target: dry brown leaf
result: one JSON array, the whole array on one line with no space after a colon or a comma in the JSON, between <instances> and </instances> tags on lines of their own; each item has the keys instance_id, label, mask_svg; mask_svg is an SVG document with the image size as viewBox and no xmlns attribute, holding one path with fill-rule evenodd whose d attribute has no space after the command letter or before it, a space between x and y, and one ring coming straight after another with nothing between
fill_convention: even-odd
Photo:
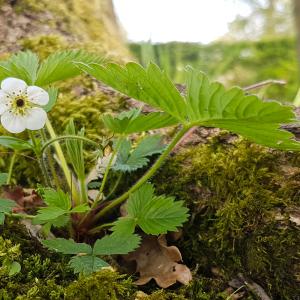
<instances>
[{"instance_id":1,"label":"dry brown leaf","mask_svg":"<svg viewBox=\"0 0 300 300\"><path fill-rule=\"evenodd\" d=\"M142 285L148 283L153 278L160 287L166 288L176 283L177 281L186 285L192 280L192 275L190 269L185 265L177 263L183 260L179 249L175 246L167 246L165 235L158 238L154 236L145 236L140 247L135 251L129 254L124 257L126 261L136 261L137 266L136 271L140 273L140 278L135 283L138 285Z\"/></svg>"},{"instance_id":2,"label":"dry brown leaf","mask_svg":"<svg viewBox=\"0 0 300 300\"><path fill-rule=\"evenodd\" d=\"M39 195L38 195L34 189L24 189L23 187L19 186L9 187L11 186L5 186L4 185L2 194L0 195L2 198L14 200L16 203L16 207L12 210L15 212L26 212L29 210L43 205L43 202Z\"/></svg>"}]
</instances>

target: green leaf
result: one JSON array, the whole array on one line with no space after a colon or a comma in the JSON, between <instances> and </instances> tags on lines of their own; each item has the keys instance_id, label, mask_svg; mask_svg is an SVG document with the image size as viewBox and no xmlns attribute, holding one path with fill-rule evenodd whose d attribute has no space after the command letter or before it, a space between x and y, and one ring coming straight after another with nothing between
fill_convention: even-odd
<instances>
[{"instance_id":1,"label":"green leaf","mask_svg":"<svg viewBox=\"0 0 300 300\"><path fill-rule=\"evenodd\" d=\"M67 140L66 139L67 156L68 154L69 161L70 161L77 176L80 180L84 180L85 178L85 167L83 149L83 141L79 140L71 139ZM76 131L73 119L70 119L70 120L66 127L66 134L69 135L76 135L84 138L85 132L84 128L77 132Z\"/></svg>"},{"instance_id":2,"label":"green leaf","mask_svg":"<svg viewBox=\"0 0 300 300\"><path fill-rule=\"evenodd\" d=\"M57 238L55 239L47 240L43 240L42 243L44 246L51 250L62 253L63 254L80 254L78 253L92 254L92 249L90 245L83 243L77 243L73 240L72 239L68 240L63 238Z\"/></svg>"},{"instance_id":3,"label":"green leaf","mask_svg":"<svg viewBox=\"0 0 300 300\"><path fill-rule=\"evenodd\" d=\"M115 220L113 227L112 226L112 231L118 234L130 234L134 233L136 225L137 225L135 220L133 218L129 217L120 217L116 222Z\"/></svg>"},{"instance_id":4,"label":"green leaf","mask_svg":"<svg viewBox=\"0 0 300 300\"><path fill-rule=\"evenodd\" d=\"M5 213L11 213L13 208L16 204L15 201L8 199L0 199L0 225L3 225L4 223L5 217Z\"/></svg>"},{"instance_id":5,"label":"green leaf","mask_svg":"<svg viewBox=\"0 0 300 300\"><path fill-rule=\"evenodd\" d=\"M0 212L5 213L10 213L12 211L13 207L17 206L16 205L15 201L8 199L0 199Z\"/></svg>"},{"instance_id":6,"label":"green leaf","mask_svg":"<svg viewBox=\"0 0 300 300\"><path fill-rule=\"evenodd\" d=\"M151 63L149 65L146 69L135 63L131 62L123 66L111 63L105 65L93 64L77 64L80 68L93 76L97 79L110 86L122 93L136 99L162 110L170 115L185 123L186 107L185 101L175 86L168 77L165 72L161 71L155 64Z\"/></svg>"},{"instance_id":7,"label":"green leaf","mask_svg":"<svg viewBox=\"0 0 300 300\"><path fill-rule=\"evenodd\" d=\"M257 96L251 95L245 95L243 91L239 88L235 87L227 91L220 83L210 83L207 77L204 73L189 69L188 72L188 83L187 104L186 108L187 112L187 117L191 125L197 125L209 127L219 127L239 134L257 143L273 148L288 150L300 150L300 144L294 140L292 134L284 130L280 129L280 125L296 122L292 107L282 105L276 102L263 102Z\"/></svg>"},{"instance_id":8,"label":"green leaf","mask_svg":"<svg viewBox=\"0 0 300 300\"><path fill-rule=\"evenodd\" d=\"M126 254L133 251L134 250L139 246L140 242L140 237L138 236L139 235L127 233L129 234L119 234L116 232L112 234L105 236L101 239L97 240L95 244L94 243L93 254L96 255L107 255Z\"/></svg>"},{"instance_id":9,"label":"green leaf","mask_svg":"<svg viewBox=\"0 0 300 300\"><path fill-rule=\"evenodd\" d=\"M43 109L47 112L51 111L54 106L56 103L58 96L58 89L53 87L50 87L47 91L49 95L49 101L47 105L43 106Z\"/></svg>"},{"instance_id":10,"label":"green leaf","mask_svg":"<svg viewBox=\"0 0 300 300\"><path fill-rule=\"evenodd\" d=\"M21 265L17 262L15 261L11 263L9 267L9 270L8 275L11 276L12 276L20 272L21 270Z\"/></svg>"},{"instance_id":11,"label":"green leaf","mask_svg":"<svg viewBox=\"0 0 300 300\"><path fill-rule=\"evenodd\" d=\"M74 77L81 74L81 70L73 63L77 62L81 62L85 64L93 63L97 62L101 62L100 58L93 54L88 53L81 50L67 50L52 54L46 59L42 62L38 71L37 79L36 84L40 86L44 86L57 81L63 80Z\"/></svg>"},{"instance_id":12,"label":"green leaf","mask_svg":"<svg viewBox=\"0 0 300 300\"><path fill-rule=\"evenodd\" d=\"M112 132L122 134L128 134L141 132L151 130L172 126L178 124L178 121L173 117L165 113L159 112L154 112L146 115L140 114L125 115L122 113L115 117L111 115L103 115L102 119L106 127L110 129ZM140 111L135 109L134 109L130 111Z\"/></svg>"},{"instance_id":13,"label":"green leaf","mask_svg":"<svg viewBox=\"0 0 300 300\"><path fill-rule=\"evenodd\" d=\"M5 220L5 214L0 212L0 225L3 225Z\"/></svg>"},{"instance_id":14,"label":"green leaf","mask_svg":"<svg viewBox=\"0 0 300 300\"><path fill-rule=\"evenodd\" d=\"M65 210L58 207L54 207L50 206L52 207L44 207L39 209L38 212L38 213L34 219L35 221L36 222L46 222L57 219L59 217L67 213Z\"/></svg>"},{"instance_id":15,"label":"green leaf","mask_svg":"<svg viewBox=\"0 0 300 300\"><path fill-rule=\"evenodd\" d=\"M127 228L131 228L130 218L146 233L155 235L167 233L169 231L175 231L188 219L188 209L183 206L183 201L174 201L174 197L154 196L154 189L151 184L147 183L129 197L127 208L128 215L118 220L113 228L114 231L121 231L123 226Z\"/></svg>"},{"instance_id":16,"label":"green leaf","mask_svg":"<svg viewBox=\"0 0 300 300\"><path fill-rule=\"evenodd\" d=\"M31 144L28 142L14 137L8 136L0 136L0 144L1 146L15 150L24 150L31 149L33 148Z\"/></svg>"},{"instance_id":17,"label":"green leaf","mask_svg":"<svg viewBox=\"0 0 300 300\"><path fill-rule=\"evenodd\" d=\"M75 273L79 273L85 275L89 275L99 270L104 267L108 267L110 265L106 263L106 262L99 258L95 256L91 255L86 255L88 256L76 256L72 257L69 263L72 268L73 268L74 272Z\"/></svg>"},{"instance_id":18,"label":"green leaf","mask_svg":"<svg viewBox=\"0 0 300 300\"><path fill-rule=\"evenodd\" d=\"M81 213L86 212L90 210L90 207L86 204L83 204L79 205L73 208L73 210L72 208L70 212L73 213Z\"/></svg>"},{"instance_id":19,"label":"green leaf","mask_svg":"<svg viewBox=\"0 0 300 300\"><path fill-rule=\"evenodd\" d=\"M16 54L11 56L7 61L1 62L0 67L2 69L2 73L0 70L0 80L4 79L7 77L15 77L24 80L28 85L33 85L36 79L38 66L39 66L39 59L37 55L30 51L20 52Z\"/></svg>"},{"instance_id":20,"label":"green leaf","mask_svg":"<svg viewBox=\"0 0 300 300\"><path fill-rule=\"evenodd\" d=\"M134 171L147 165L149 161L149 157L154 154L161 153L165 147L162 143L162 137L159 135L153 135L145 138L141 140L141 141L134 150L130 153L131 144L128 140L124 140L121 145L119 153L117 157L116 163L113 165L113 169L117 171L129 172Z\"/></svg>"},{"instance_id":21,"label":"green leaf","mask_svg":"<svg viewBox=\"0 0 300 300\"><path fill-rule=\"evenodd\" d=\"M68 211L71 209L72 205L71 200L68 194L64 193L61 189L56 190L49 188L45 188L47 189L43 189L43 193L42 197L45 203L50 207L54 207L59 208L64 211Z\"/></svg>"},{"instance_id":22,"label":"green leaf","mask_svg":"<svg viewBox=\"0 0 300 300\"><path fill-rule=\"evenodd\" d=\"M8 173L0 173L0 187L3 185L5 185L7 181L8 177Z\"/></svg>"}]
</instances>

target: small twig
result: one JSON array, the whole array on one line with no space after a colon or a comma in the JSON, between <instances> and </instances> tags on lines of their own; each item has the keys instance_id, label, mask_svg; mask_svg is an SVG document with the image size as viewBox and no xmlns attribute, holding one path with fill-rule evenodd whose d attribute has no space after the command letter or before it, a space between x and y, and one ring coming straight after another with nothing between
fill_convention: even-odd
<instances>
[{"instance_id":1,"label":"small twig","mask_svg":"<svg viewBox=\"0 0 300 300\"><path fill-rule=\"evenodd\" d=\"M260 82L254 84L243 88L244 91L248 91L261 88L265 86L274 84L283 85L287 84L288 83L284 80L278 80L270 79L268 80L267 80Z\"/></svg>"},{"instance_id":2,"label":"small twig","mask_svg":"<svg viewBox=\"0 0 300 300\"><path fill-rule=\"evenodd\" d=\"M245 287L247 286L243 285L241 286L232 293L226 298L226 300L230 300L232 297L234 295L240 290Z\"/></svg>"},{"instance_id":3,"label":"small twig","mask_svg":"<svg viewBox=\"0 0 300 300\"><path fill-rule=\"evenodd\" d=\"M238 277L244 284L249 290L262 300L272 300L272 298L268 296L262 287L250 279L245 277L243 274L239 273L238 276Z\"/></svg>"}]
</instances>

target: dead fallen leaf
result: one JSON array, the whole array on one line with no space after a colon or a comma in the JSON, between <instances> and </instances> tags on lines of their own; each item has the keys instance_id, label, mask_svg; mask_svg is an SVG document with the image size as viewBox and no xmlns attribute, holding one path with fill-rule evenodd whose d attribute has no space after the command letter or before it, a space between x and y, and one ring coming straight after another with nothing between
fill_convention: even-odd
<instances>
[{"instance_id":1,"label":"dead fallen leaf","mask_svg":"<svg viewBox=\"0 0 300 300\"><path fill-rule=\"evenodd\" d=\"M16 202L16 206L13 210L15 211L13 212L28 212L30 209L38 207L43 205L43 202L39 195L38 195L34 189L24 189L23 187L19 186L9 187L11 186L5 186L4 185L2 194L0 195L1 197L2 198L14 200Z\"/></svg>"},{"instance_id":2,"label":"dead fallen leaf","mask_svg":"<svg viewBox=\"0 0 300 300\"><path fill-rule=\"evenodd\" d=\"M158 238L154 236L145 236L140 247L135 251L123 257L127 261L136 261L137 266L136 271L140 273L140 278L135 283L138 285L143 285L149 282L153 278L160 287L166 288L176 283L177 281L186 285L192 280L192 275L190 270L187 266L177 263L183 260L179 249L175 246L167 246L166 238L163 235Z\"/></svg>"}]
</instances>

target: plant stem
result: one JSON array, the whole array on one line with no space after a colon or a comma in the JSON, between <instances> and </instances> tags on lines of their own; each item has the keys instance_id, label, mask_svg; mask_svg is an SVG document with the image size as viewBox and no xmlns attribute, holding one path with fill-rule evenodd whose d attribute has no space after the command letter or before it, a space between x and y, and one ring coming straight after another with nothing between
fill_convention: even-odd
<instances>
[{"instance_id":1,"label":"plant stem","mask_svg":"<svg viewBox=\"0 0 300 300\"><path fill-rule=\"evenodd\" d=\"M5 213L5 215L16 218L21 219L32 219L36 216L25 214L9 213Z\"/></svg>"},{"instance_id":2,"label":"plant stem","mask_svg":"<svg viewBox=\"0 0 300 300\"><path fill-rule=\"evenodd\" d=\"M14 151L13 156L11 158L9 168L7 180L6 184L9 185L12 177L13 168L14 166L17 153L17 151Z\"/></svg>"},{"instance_id":3,"label":"plant stem","mask_svg":"<svg viewBox=\"0 0 300 300\"><path fill-rule=\"evenodd\" d=\"M164 161L175 146L180 140L183 136L190 128L191 127L184 126L176 135L174 138L165 150L158 159L143 177L133 186L125 193L116 199L114 200L107 206L97 213L94 218L94 222L103 216L108 212L115 207L119 205L127 199L131 193L132 193L142 186L146 181L150 179L153 175L159 168Z\"/></svg>"},{"instance_id":4,"label":"plant stem","mask_svg":"<svg viewBox=\"0 0 300 300\"><path fill-rule=\"evenodd\" d=\"M72 178L71 173L68 166L60 144L56 141L57 142L53 142L58 158L60 162L60 165L64 173L66 180L71 192L73 198L76 205L80 205L80 200L76 191L72 184ZM57 137L53 128L49 120L47 120L46 123L46 127L52 139L56 139ZM45 144L42 149L42 150L45 149Z\"/></svg>"},{"instance_id":5,"label":"plant stem","mask_svg":"<svg viewBox=\"0 0 300 300\"><path fill-rule=\"evenodd\" d=\"M100 225L94 228L93 228L87 232L87 234L92 235L97 233L102 229L108 227L110 227L114 225L114 223L106 223L101 225Z\"/></svg>"},{"instance_id":6,"label":"plant stem","mask_svg":"<svg viewBox=\"0 0 300 300\"><path fill-rule=\"evenodd\" d=\"M116 190L123 176L123 173L119 172L121 173L119 174L115 183L109 194L107 195L106 199L108 199L112 194L113 196L113 194Z\"/></svg>"},{"instance_id":7,"label":"plant stem","mask_svg":"<svg viewBox=\"0 0 300 300\"><path fill-rule=\"evenodd\" d=\"M32 141L34 146L34 151L36 155L39 165L40 169L41 169L45 184L48 186L50 186L51 185L49 176L48 175L46 167L45 168L44 162L42 158L39 146L33 133L29 130L27 130L30 138L31 138Z\"/></svg>"},{"instance_id":8,"label":"plant stem","mask_svg":"<svg viewBox=\"0 0 300 300\"><path fill-rule=\"evenodd\" d=\"M57 142L61 140L72 139L82 140L83 141L92 144L97 147L100 145L98 143L91 140L87 138L82 136L72 135L63 135L61 136L60 136L53 138L45 143L41 149L41 152L44 152L46 148L50 146L52 144ZM47 127L48 131L50 130Z\"/></svg>"},{"instance_id":9,"label":"plant stem","mask_svg":"<svg viewBox=\"0 0 300 300\"><path fill-rule=\"evenodd\" d=\"M94 202L92 206L93 209L99 202L103 193L104 189L108 176L110 170L114 159L117 154L121 144L122 139L120 137L115 148L112 153L111 157L106 168L100 188L97 197Z\"/></svg>"}]
</instances>

